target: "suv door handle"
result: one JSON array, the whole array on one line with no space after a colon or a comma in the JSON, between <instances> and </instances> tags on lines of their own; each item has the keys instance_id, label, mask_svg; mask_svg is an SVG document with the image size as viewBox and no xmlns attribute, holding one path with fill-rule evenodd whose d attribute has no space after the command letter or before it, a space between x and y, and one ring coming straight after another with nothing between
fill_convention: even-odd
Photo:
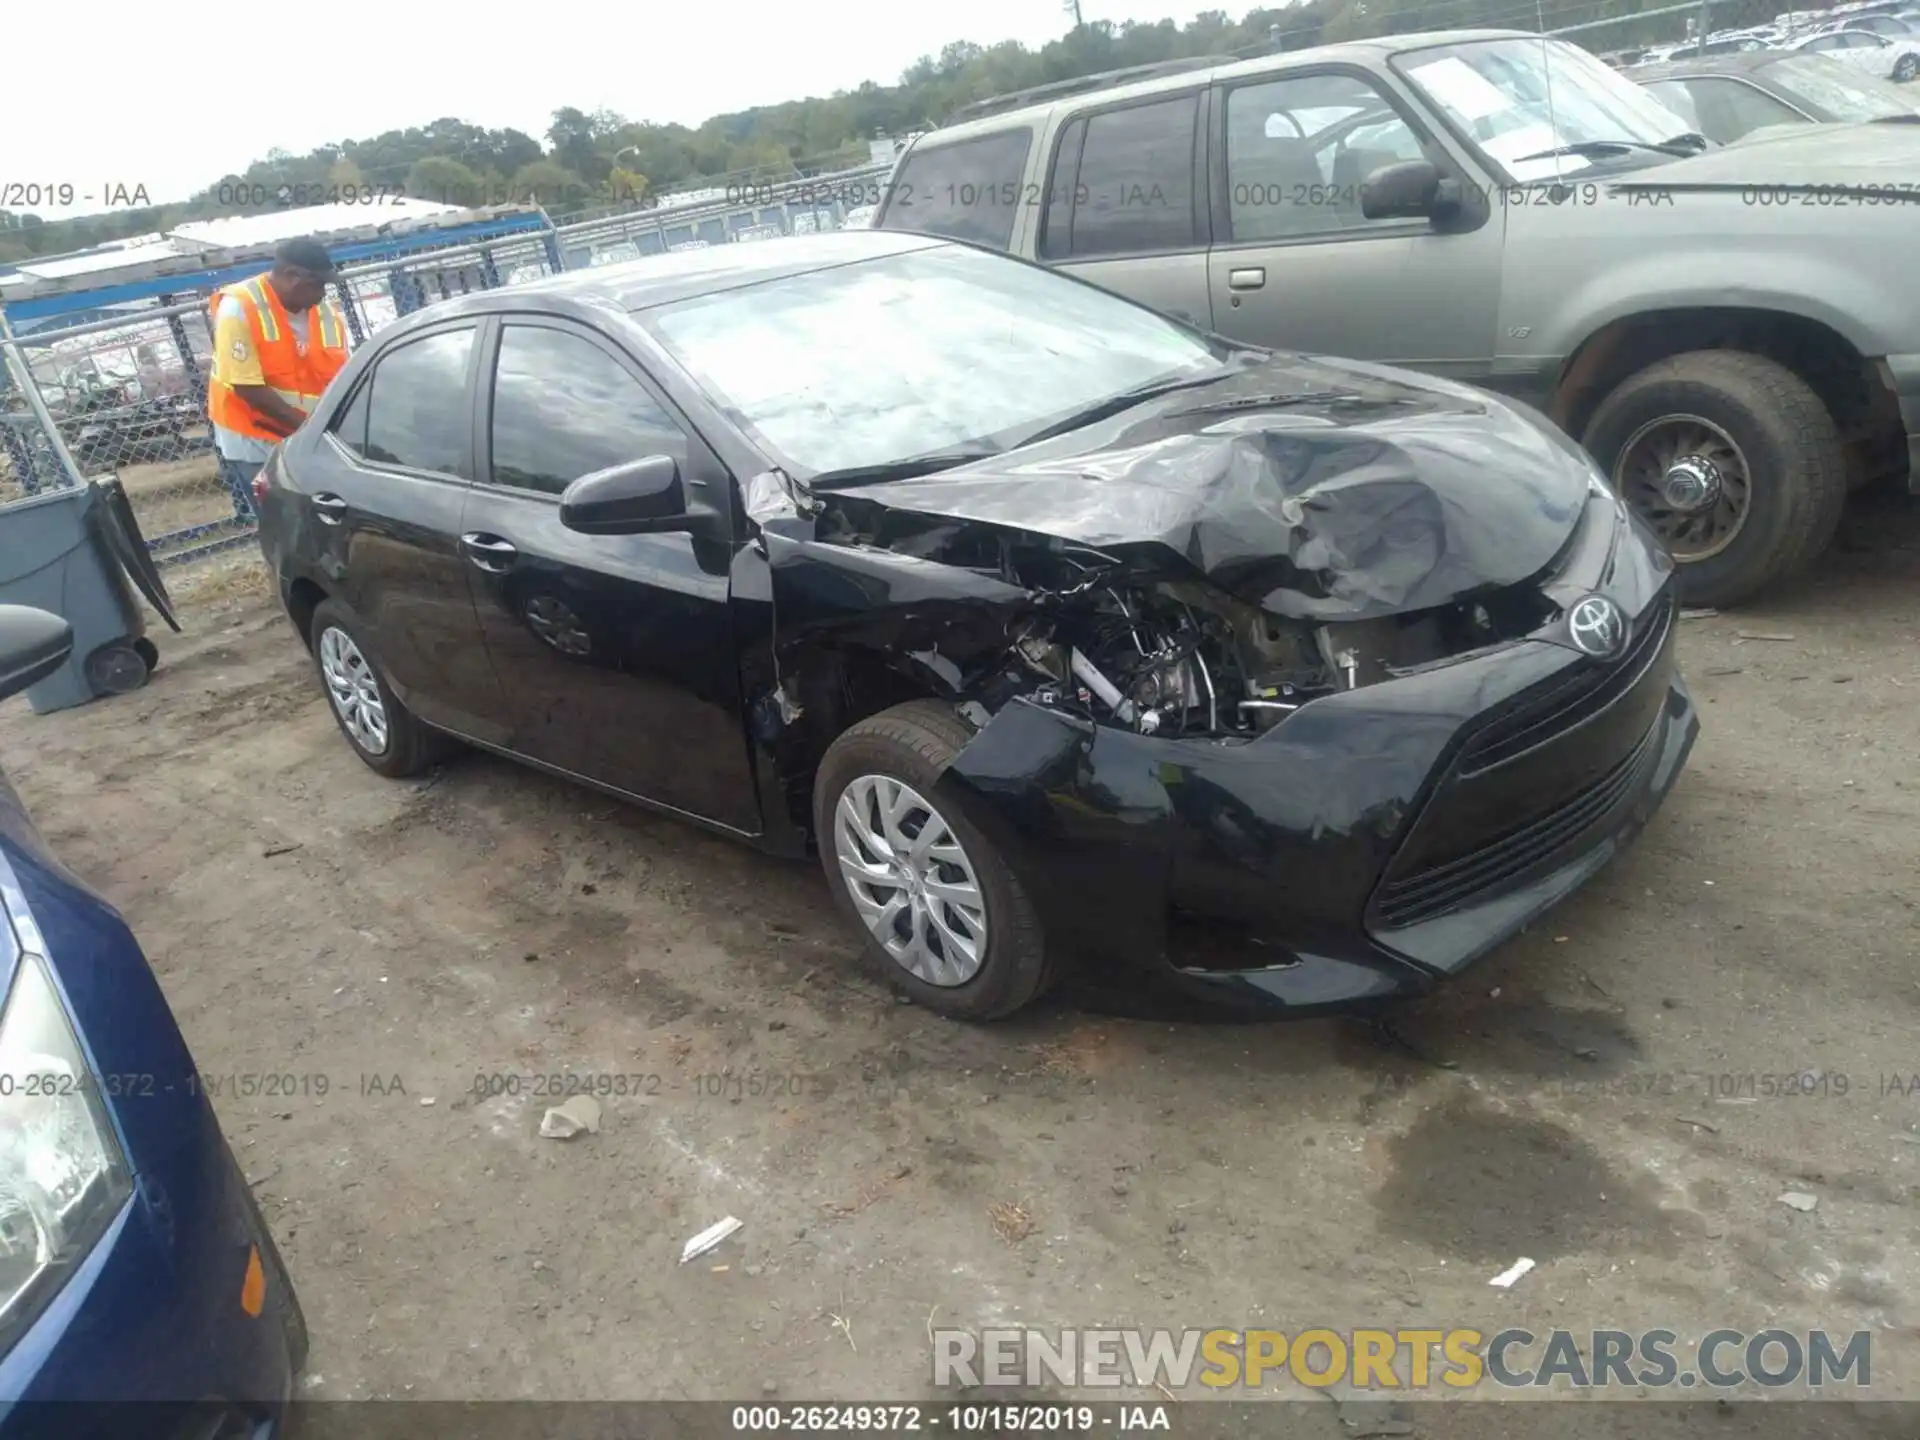
<instances>
[{"instance_id":1,"label":"suv door handle","mask_svg":"<svg viewBox=\"0 0 1920 1440\"><path fill-rule=\"evenodd\" d=\"M1228 281L1229 289L1234 291L1257 290L1265 286L1266 274L1264 267L1248 267L1229 270Z\"/></svg>"},{"instance_id":2,"label":"suv door handle","mask_svg":"<svg viewBox=\"0 0 1920 1440\"><path fill-rule=\"evenodd\" d=\"M461 536L461 543L470 562L480 569L489 573L504 573L512 567L518 555L517 548L500 537L483 532L471 532Z\"/></svg>"},{"instance_id":3,"label":"suv door handle","mask_svg":"<svg viewBox=\"0 0 1920 1440\"><path fill-rule=\"evenodd\" d=\"M317 519L323 524L334 526L340 525L348 507L347 502L339 496L329 493L321 493L313 496L311 502L316 512Z\"/></svg>"}]
</instances>

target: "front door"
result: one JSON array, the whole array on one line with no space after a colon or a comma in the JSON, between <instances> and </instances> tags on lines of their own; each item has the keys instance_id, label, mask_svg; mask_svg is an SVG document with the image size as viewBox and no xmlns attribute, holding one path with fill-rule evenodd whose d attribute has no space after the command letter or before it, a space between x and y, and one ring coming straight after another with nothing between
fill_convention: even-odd
<instances>
[{"instance_id":1,"label":"front door","mask_svg":"<svg viewBox=\"0 0 1920 1440\"><path fill-rule=\"evenodd\" d=\"M474 471L472 378L478 363L477 326L466 321L428 331L385 352L362 378L314 451L313 471L302 475L304 518L321 542L321 561L399 700L423 720L481 741L500 744L506 734L506 702L476 627L458 535L461 515Z\"/></svg>"},{"instance_id":2,"label":"front door","mask_svg":"<svg viewBox=\"0 0 1920 1440\"><path fill-rule=\"evenodd\" d=\"M600 784L748 833L759 832L759 813L747 745L729 606L731 480L712 454L612 340L573 323L529 315L505 317L488 344L489 388L480 426L485 452L459 527L466 572L487 648L513 709L513 751ZM675 457L703 529L695 533L589 537L561 526L558 501L567 484L585 474L657 453Z\"/></svg>"},{"instance_id":3,"label":"front door","mask_svg":"<svg viewBox=\"0 0 1920 1440\"><path fill-rule=\"evenodd\" d=\"M1504 214L1499 204L1475 204L1481 224L1443 230L1427 219L1367 220L1361 213L1360 184L1375 168L1426 157L1454 175L1459 168L1411 125L1406 111L1364 72L1329 69L1224 84L1214 96L1213 237L1208 280L1216 330L1257 345L1399 364L1463 381L1485 381L1494 368Z\"/></svg>"}]
</instances>

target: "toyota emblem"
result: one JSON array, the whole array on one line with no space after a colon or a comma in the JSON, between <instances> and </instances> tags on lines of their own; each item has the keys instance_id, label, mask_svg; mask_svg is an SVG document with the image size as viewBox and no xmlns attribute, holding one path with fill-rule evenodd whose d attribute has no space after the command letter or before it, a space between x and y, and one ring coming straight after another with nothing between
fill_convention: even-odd
<instances>
[{"instance_id":1,"label":"toyota emblem","mask_svg":"<svg viewBox=\"0 0 1920 1440\"><path fill-rule=\"evenodd\" d=\"M1572 609L1568 617L1569 633L1573 643L1580 651L1590 656L1605 659L1616 655L1624 645L1627 633L1626 620L1619 607L1609 598L1597 594L1584 597Z\"/></svg>"}]
</instances>

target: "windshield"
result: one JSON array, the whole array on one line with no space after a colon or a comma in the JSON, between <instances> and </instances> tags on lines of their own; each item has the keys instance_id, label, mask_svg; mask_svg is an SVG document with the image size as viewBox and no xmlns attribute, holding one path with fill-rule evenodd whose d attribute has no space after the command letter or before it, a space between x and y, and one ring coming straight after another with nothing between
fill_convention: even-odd
<instances>
[{"instance_id":1,"label":"windshield","mask_svg":"<svg viewBox=\"0 0 1920 1440\"><path fill-rule=\"evenodd\" d=\"M1592 169L1646 164L1661 157L1639 149L1623 155L1528 157L1569 145L1595 141L1626 141L1658 146L1692 129L1646 91L1585 51L1563 41L1543 37L1475 41L1415 51L1397 57L1393 63L1466 136L1516 183L1547 179Z\"/></svg>"},{"instance_id":2,"label":"windshield","mask_svg":"<svg viewBox=\"0 0 1920 1440\"><path fill-rule=\"evenodd\" d=\"M1818 55L1792 55L1765 67L1766 78L1789 95L1826 114L1835 122L1861 122L1920 112L1920 101L1899 85L1853 69Z\"/></svg>"},{"instance_id":3,"label":"windshield","mask_svg":"<svg viewBox=\"0 0 1920 1440\"><path fill-rule=\"evenodd\" d=\"M1203 338L1150 311L1050 271L972 249L941 246L778 279L667 305L637 316L729 414L784 468L798 476L887 463L977 444L998 448L997 437L1028 430L1144 383L1218 368L1220 357Z\"/></svg>"}]
</instances>

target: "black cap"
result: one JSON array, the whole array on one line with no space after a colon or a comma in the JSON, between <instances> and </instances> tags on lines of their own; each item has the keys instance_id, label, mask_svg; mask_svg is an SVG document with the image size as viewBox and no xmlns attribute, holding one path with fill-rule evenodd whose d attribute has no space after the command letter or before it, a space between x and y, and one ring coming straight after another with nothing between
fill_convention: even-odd
<instances>
[{"instance_id":1,"label":"black cap","mask_svg":"<svg viewBox=\"0 0 1920 1440\"><path fill-rule=\"evenodd\" d=\"M315 239L303 237L284 240L275 249L275 262L301 268L324 280L335 278L338 273L336 266L323 245Z\"/></svg>"}]
</instances>

